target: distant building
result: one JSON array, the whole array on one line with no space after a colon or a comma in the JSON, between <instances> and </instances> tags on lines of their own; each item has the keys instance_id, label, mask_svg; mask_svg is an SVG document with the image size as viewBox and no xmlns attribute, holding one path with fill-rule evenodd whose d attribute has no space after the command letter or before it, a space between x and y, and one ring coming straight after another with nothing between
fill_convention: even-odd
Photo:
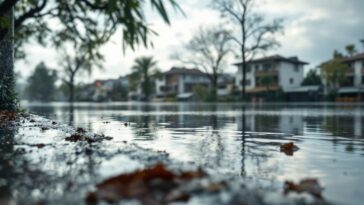
<instances>
[{"instance_id":1,"label":"distant building","mask_svg":"<svg viewBox=\"0 0 364 205\"><path fill-rule=\"evenodd\" d=\"M160 98L169 97L175 97L181 100L186 100L193 97L193 91L194 87L198 85L208 88L210 81L207 75L198 69L190 69L184 68L172 67L170 70L164 73L162 78L156 81L156 96Z\"/></svg>"},{"instance_id":2,"label":"distant building","mask_svg":"<svg viewBox=\"0 0 364 205\"><path fill-rule=\"evenodd\" d=\"M156 98L164 98L173 97L181 101L186 100L190 100L194 98L194 89L197 85L207 89L211 87L211 82L207 74L196 68L190 69L182 67L173 67L168 71L163 73L162 78L156 81ZM225 74L220 76L219 75L218 86L218 95L221 96L228 95L231 87L234 81L234 77Z\"/></svg>"},{"instance_id":3,"label":"distant building","mask_svg":"<svg viewBox=\"0 0 364 205\"><path fill-rule=\"evenodd\" d=\"M348 65L348 68L345 74L346 78L344 82L340 84L340 89L339 87L338 92L339 96L343 99L339 99L337 100L348 101L363 101L364 99L364 53L360 53L353 56L347 57L342 58L342 62ZM329 92L329 89L326 85L325 89L326 94L327 93ZM323 81L325 85L327 84L324 78L323 77Z\"/></svg>"},{"instance_id":4,"label":"distant building","mask_svg":"<svg viewBox=\"0 0 364 205\"><path fill-rule=\"evenodd\" d=\"M128 76L122 76L117 79L97 80L94 83L94 92L92 98L93 101L116 101L127 100L127 98L129 83Z\"/></svg>"},{"instance_id":5,"label":"distant building","mask_svg":"<svg viewBox=\"0 0 364 205\"><path fill-rule=\"evenodd\" d=\"M286 58L278 55L271 56L253 60L249 62L246 71L246 80L245 84L248 91L252 91L257 90L264 89L265 85L264 86L262 80L265 76L271 78L272 84L272 88L282 88L284 91L291 88L296 87L300 87L302 82L304 78L304 65L309 64L300 60L296 57L290 57ZM235 82L237 87L241 90L243 85L242 78L242 63L237 63L238 70Z\"/></svg>"},{"instance_id":6,"label":"distant building","mask_svg":"<svg viewBox=\"0 0 364 205\"><path fill-rule=\"evenodd\" d=\"M304 66L308 64L308 63L301 60L296 56L292 57L285 57L278 55L274 55L253 60L249 62L246 69L246 79L245 83L247 95L252 99L259 98L268 95L274 91L281 91L285 94L284 98L292 99L293 102L296 99L289 97L289 93L298 93L302 92L304 93L314 90L316 93L320 87L318 86L307 88L301 86L302 82L304 79ZM236 74L235 83L236 87L241 91L243 86L242 73L243 69L242 67L242 63L237 63L238 70Z\"/></svg>"}]
</instances>

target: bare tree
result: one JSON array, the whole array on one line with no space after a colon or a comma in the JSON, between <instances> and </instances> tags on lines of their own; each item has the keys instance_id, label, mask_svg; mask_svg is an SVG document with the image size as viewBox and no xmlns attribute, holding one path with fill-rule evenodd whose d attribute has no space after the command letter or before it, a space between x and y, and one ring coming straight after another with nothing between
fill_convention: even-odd
<instances>
[{"instance_id":1,"label":"bare tree","mask_svg":"<svg viewBox=\"0 0 364 205\"><path fill-rule=\"evenodd\" d=\"M208 77L212 85L212 99L216 101L217 97L218 81L219 77L223 72L224 65L226 65L226 58L231 51L232 51L230 43L231 36L229 31L220 29L218 26L206 28L200 27L198 31L186 45L185 48L188 52L187 51L185 55L182 59L179 54L175 56L182 62L186 64L191 64L196 67L202 68Z\"/></svg>"},{"instance_id":2,"label":"bare tree","mask_svg":"<svg viewBox=\"0 0 364 205\"><path fill-rule=\"evenodd\" d=\"M59 49L62 53L60 60L60 65L64 70L64 75L63 82L67 85L69 92L69 103L73 103L75 99L75 80L77 75L83 72L91 73L94 67L101 67L101 63L103 59L103 57L100 53L96 52L97 53L91 53L87 51L87 48L82 46L75 48L76 52L74 54L70 52L64 47ZM96 51L97 49L93 50Z\"/></svg>"},{"instance_id":3,"label":"bare tree","mask_svg":"<svg viewBox=\"0 0 364 205\"><path fill-rule=\"evenodd\" d=\"M240 28L240 35L234 36L231 38L240 48L240 53L242 61L242 97L245 101L246 73L246 69L248 64L254 57L257 53L265 51L279 45L278 41L274 38L274 34L282 30L283 30L282 21L281 19L275 19L271 22L266 22L263 16L253 12L255 0L213 0L213 6L221 12L222 16L229 19L232 23L237 24Z\"/></svg>"}]
</instances>

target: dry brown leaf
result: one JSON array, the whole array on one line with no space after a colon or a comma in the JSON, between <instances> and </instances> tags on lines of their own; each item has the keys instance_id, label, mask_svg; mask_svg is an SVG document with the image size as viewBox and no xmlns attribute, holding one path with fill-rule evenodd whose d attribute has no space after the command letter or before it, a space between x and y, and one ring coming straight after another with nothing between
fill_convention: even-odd
<instances>
[{"instance_id":1,"label":"dry brown leaf","mask_svg":"<svg viewBox=\"0 0 364 205\"><path fill-rule=\"evenodd\" d=\"M292 142L288 142L290 143L287 143L280 145L280 151L285 153L285 154L289 156L293 156L294 152L298 150L299 148Z\"/></svg>"},{"instance_id":2,"label":"dry brown leaf","mask_svg":"<svg viewBox=\"0 0 364 205\"><path fill-rule=\"evenodd\" d=\"M291 181L285 181L284 186L284 193L287 194L290 192L303 193L307 193L317 198L322 198L322 193L321 193L323 189L319 184L317 179L312 178L309 178L301 180L298 184L296 184Z\"/></svg>"},{"instance_id":3,"label":"dry brown leaf","mask_svg":"<svg viewBox=\"0 0 364 205\"><path fill-rule=\"evenodd\" d=\"M201 178L207 175L200 170L196 171L184 172L180 174L176 174L166 169L166 167L162 164L158 164L151 168L136 171L129 174L123 174L109 179L95 186L98 189L94 192L88 194L86 198L86 203L93 204L101 200L111 203L115 203L123 199L135 199L139 200L144 204L164 204L173 201L188 200L189 196L185 193L181 192L176 192L179 186L194 179Z\"/></svg>"}]
</instances>

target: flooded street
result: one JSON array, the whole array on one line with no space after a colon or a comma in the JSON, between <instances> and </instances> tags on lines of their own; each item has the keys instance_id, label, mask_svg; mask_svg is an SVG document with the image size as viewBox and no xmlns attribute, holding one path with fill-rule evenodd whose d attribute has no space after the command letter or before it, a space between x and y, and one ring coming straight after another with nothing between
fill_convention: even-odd
<instances>
[{"instance_id":1,"label":"flooded street","mask_svg":"<svg viewBox=\"0 0 364 205\"><path fill-rule=\"evenodd\" d=\"M77 103L72 110L67 104L58 103L52 104L23 104L24 108L31 113L46 117L61 123L69 124L76 127L82 127L89 131L113 137L111 144L116 144L123 141L133 142L144 148L149 148L156 151L167 151L172 159L194 164L202 167L218 174L240 176L258 186L275 190L281 190L285 180L297 181L309 177L317 178L324 187L324 196L331 201L344 204L360 204L364 199L364 143L364 109L361 105L317 104L306 105L300 104L289 104L247 105L243 107L238 104L200 104L178 103L130 103L109 103L101 104ZM291 157L279 151L279 144L294 141L299 148ZM113 163L118 162L109 161L105 162L112 172Z\"/></svg>"}]
</instances>

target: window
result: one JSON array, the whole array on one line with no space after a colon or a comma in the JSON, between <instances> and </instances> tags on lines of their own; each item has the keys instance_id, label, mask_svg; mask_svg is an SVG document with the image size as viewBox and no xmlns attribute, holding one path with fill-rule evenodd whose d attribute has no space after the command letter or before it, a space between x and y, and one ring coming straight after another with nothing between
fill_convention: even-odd
<instances>
[{"instance_id":1,"label":"window","mask_svg":"<svg viewBox=\"0 0 364 205\"><path fill-rule=\"evenodd\" d=\"M256 65L255 68L256 71L259 71L259 65Z\"/></svg>"},{"instance_id":2,"label":"window","mask_svg":"<svg viewBox=\"0 0 364 205\"><path fill-rule=\"evenodd\" d=\"M263 70L266 72L270 70L271 66L271 64L266 64L268 63L264 64L263 65Z\"/></svg>"},{"instance_id":3,"label":"window","mask_svg":"<svg viewBox=\"0 0 364 205\"><path fill-rule=\"evenodd\" d=\"M364 68L364 61L362 61L362 68Z\"/></svg>"},{"instance_id":4,"label":"window","mask_svg":"<svg viewBox=\"0 0 364 205\"><path fill-rule=\"evenodd\" d=\"M289 79L290 84L293 84L294 83L294 79L292 78Z\"/></svg>"},{"instance_id":5,"label":"window","mask_svg":"<svg viewBox=\"0 0 364 205\"><path fill-rule=\"evenodd\" d=\"M251 80L249 79L247 79L245 84L246 86L250 86L251 84Z\"/></svg>"},{"instance_id":6,"label":"window","mask_svg":"<svg viewBox=\"0 0 364 205\"><path fill-rule=\"evenodd\" d=\"M296 64L294 67L294 71L297 72L299 72L299 65Z\"/></svg>"},{"instance_id":7,"label":"window","mask_svg":"<svg viewBox=\"0 0 364 205\"><path fill-rule=\"evenodd\" d=\"M250 73L251 71L251 66L249 64L246 69L246 73Z\"/></svg>"},{"instance_id":8,"label":"window","mask_svg":"<svg viewBox=\"0 0 364 205\"><path fill-rule=\"evenodd\" d=\"M251 80L249 79L248 78L245 82L245 86L250 86L251 84ZM240 84L243 85L243 81L241 79Z\"/></svg>"}]
</instances>

